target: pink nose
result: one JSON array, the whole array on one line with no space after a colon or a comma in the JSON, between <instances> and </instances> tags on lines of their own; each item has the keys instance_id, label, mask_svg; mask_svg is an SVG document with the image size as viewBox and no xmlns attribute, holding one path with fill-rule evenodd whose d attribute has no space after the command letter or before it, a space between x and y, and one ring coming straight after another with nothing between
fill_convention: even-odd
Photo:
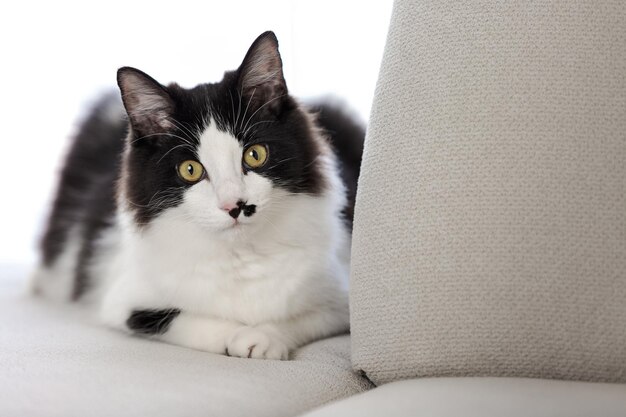
<instances>
[{"instance_id":1,"label":"pink nose","mask_svg":"<svg viewBox=\"0 0 626 417\"><path fill-rule=\"evenodd\" d=\"M230 203L229 201L229 203L225 203L219 207L221 208L220 209L225 211L228 212L234 209L239 208L238 204L235 202Z\"/></svg>"},{"instance_id":2,"label":"pink nose","mask_svg":"<svg viewBox=\"0 0 626 417\"><path fill-rule=\"evenodd\" d=\"M233 219L237 219L242 209L240 208L246 204L241 200L240 200L235 203L226 203L220 206L220 208L228 213Z\"/></svg>"}]
</instances>

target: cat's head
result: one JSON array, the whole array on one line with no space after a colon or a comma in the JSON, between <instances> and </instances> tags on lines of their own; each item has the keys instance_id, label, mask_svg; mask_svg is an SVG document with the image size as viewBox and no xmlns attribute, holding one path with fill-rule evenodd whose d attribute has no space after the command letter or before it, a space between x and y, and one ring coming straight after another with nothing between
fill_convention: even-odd
<instances>
[{"instance_id":1,"label":"cat's head","mask_svg":"<svg viewBox=\"0 0 626 417\"><path fill-rule=\"evenodd\" d=\"M253 43L239 68L226 73L219 83L199 85L189 90L174 84L163 86L142 71L126 67L118 70L118 83L130 123L130 131L122 169L121 188L122 204L133 213L136 224L145 225L169 210L174 210L187 220L213 231L243 229L262 221L264 214L280 211L290 197L303 194L316 195L324 191L325 183L319 157L327 151L309 115L288 94L276 37L272 32L265 32Z\"/></svg>"}]
</instances>

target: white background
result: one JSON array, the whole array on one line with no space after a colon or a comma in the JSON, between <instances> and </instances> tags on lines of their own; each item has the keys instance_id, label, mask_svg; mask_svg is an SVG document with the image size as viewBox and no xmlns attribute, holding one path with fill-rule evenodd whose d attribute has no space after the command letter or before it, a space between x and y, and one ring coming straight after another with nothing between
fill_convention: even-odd
<instances>
[{"instance_id":1,"label":"white background","mask_svg":"<svg viewBox=\"0 0 626 417\"><path fill-rule=\"evenodd\" d=\"M4 2L0 7L0 79L2 83L0 106L0 265L32 263L36 260L36 243L45 222L60 166L68 141L87 106L105 90L115 87L116 68L127 65L140 68L163 83L174 81L188 88L199 83L219 81L224 71L234 69L239 65L252 41L265 30L274 30L279 40L287 83L291 93L302 98L331 94L345 99L365 121L369 113L392 6L391 0L371 2L341 0L289 1L135 1L75 2L58 0L45 2Z\"/></svg>"}]
</instances>

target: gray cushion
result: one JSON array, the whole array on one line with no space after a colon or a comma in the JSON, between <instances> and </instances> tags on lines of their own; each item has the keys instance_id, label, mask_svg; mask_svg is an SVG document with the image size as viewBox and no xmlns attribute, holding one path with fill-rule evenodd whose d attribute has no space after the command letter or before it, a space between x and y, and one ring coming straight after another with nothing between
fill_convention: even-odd
<instances>
[{"instance_id":1,"label":"gray cushion","mask_svg":"<svg viewBox=\"0 0 626 417\"><path fill-rule=\"evenodd\" d=\"M597 381L626 381L626 1L539 1L535 2L400 0L396 1L368 132L356 209L352 259L351 296L353 362L377 383L422 376L523 376Z\"/></svg>"},{"instance_id":2,"label":"gray cushion","mask_svg":"<svg viewBox=\"0 0 626 417\"><path fill-rule=\"evenodd\" d=\"M321 404L363 391L371 385L350 370L349 337L343 336L316 342L297 351L289 362L238 359L206 353L124 335L98 326L79 306L53 306L15 293L15 284L8 284L0 268L0 416L107 416L294 416Z\"/></svg>"},{"instance_id":3,"label":"gray cushion","mask_svg":"<svg viewBox=\"0 0 626 417\"><path fill-rule=\"evenodd\" d=\"M306 414L305 417L381 417L416 417L420 416L437 417L588 417L594 416L611 417L622 417L626 415L626 385L614 384L548 380L521 378L426 378L394 382L364 393L338 401Z\"/></svg>"}]
</instances>

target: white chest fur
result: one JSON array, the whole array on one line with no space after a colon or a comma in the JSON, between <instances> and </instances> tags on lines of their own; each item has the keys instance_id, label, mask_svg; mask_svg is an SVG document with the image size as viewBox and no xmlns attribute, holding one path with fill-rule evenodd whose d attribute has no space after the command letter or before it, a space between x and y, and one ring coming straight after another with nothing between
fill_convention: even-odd
<instances>
[{"instance_id":1,"label":"white chest fur","mask_svg":"<svg viewBox=\"0 0 626 417\"><path fill-rule=\"evenodd\" d=\"M115 278L105 297L103 312L122 319L131 309L171 307L252 325L264 322L285 320L333 301L344 291L348 265L339 257L347 243L344 228L324 197L292 196L285 204L290 204L290 210L281 210L281 216L267 219L264 227L230 231L216 236L187 221L174 209L155 220L155 224L143 230L128 229L123 232L122 247Z\"/></svg>"}]
</instances>

